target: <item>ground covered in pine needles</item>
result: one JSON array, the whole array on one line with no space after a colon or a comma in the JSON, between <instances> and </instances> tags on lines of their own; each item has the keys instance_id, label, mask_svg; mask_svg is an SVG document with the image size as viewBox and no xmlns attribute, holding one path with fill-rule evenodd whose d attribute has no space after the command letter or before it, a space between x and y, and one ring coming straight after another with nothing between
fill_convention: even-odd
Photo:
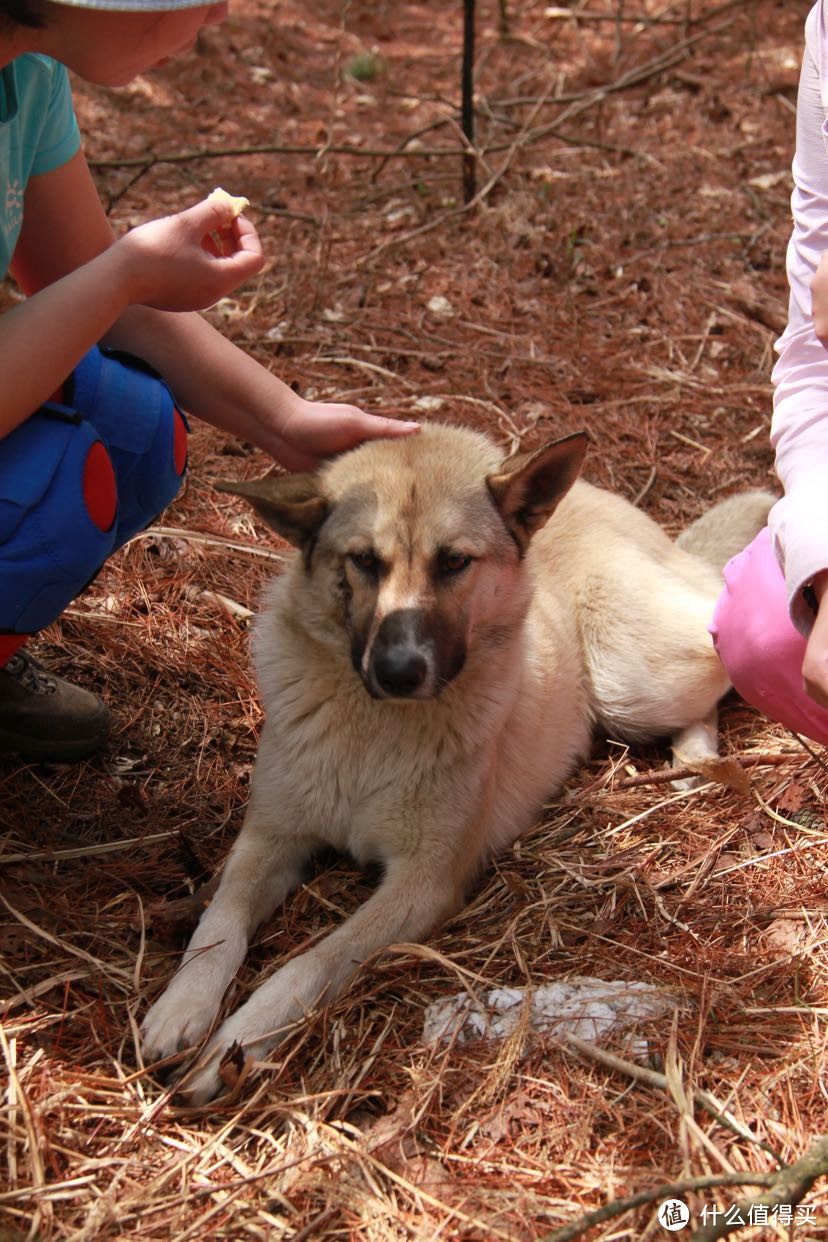
<instances>
[{"instance_id":1,"label":"ground covered in pine needles","mask_svg":"<svg viewBox=\"0 0 828 1242\"><path fill-rule=\"evenodd\" d=\"M132 542L34 647L53 668L104 694L116 719L110 749L87 765L45 767L0 760L0 1066L0 1239L492 1239L665 1237L656 1208L682 1182L696 1238L722 1236L727 1221L712 1211L760 1197L778 1166L801 1160L826 1127L826 757L730 698L722 714L723 768L697 789L679 793L664 780L665 747L629 750L608 738L514 848L494 862L461 912L423 948L400 945L368 964L340 1000L288 1038L265 1073L202 1113L181 1108L139 1056L136 1027L174 968L208 884L240 827L262 714L248 659L249 618L284 552L235 500L212 490L215 479L261 475L269 463L249 445L197 425L187 487L157 526ZM723 494L773 481L769 436L773 342L783 325L795 91L807 4L781 0L591 3L562 8L515 0L479 4L476 70L477 195L463 203L459 121L461 5L236 0L227 24L204 32L194 53L118 92L78 88L78 110L101 193L119 229L196 201L217 184L249 198L270 259L262 275L209 312L226 333L307 395L351 401L373 411L483 427L508 449L584 426L591 441L585 476L632 499L674 533ZM526 1008L509 1038L423 1043L426 1006L462 990L480 998L500 985L531 990L582 976L652 985L668 1004L664 1016L607 1036L595 1050L533 1031ZM361 902L373 884L346 859L327 860L262 931L227 1000L233 1007L281 960L304 949ZM799 1181L787 1200L802 1204L738 1235L806 1241L827 1237L825 1180ZM583 1215L633 1195L644 1201L591 1226Z\"/></svg>"}]
</instances>

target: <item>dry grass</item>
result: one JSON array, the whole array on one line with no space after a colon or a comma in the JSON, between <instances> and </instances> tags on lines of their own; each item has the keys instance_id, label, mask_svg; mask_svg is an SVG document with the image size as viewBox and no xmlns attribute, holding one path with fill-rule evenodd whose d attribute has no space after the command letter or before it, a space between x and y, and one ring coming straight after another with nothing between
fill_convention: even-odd
<instances>
[{"instance_id":1,"label":"dry grass","mask_svg":"<svg viewBox=\"0 0 828 1242\"><path fill-rule=\"evenodd\" d=\"M723 749L745 769L738 780L677 794L662 781L663 747L630 752L606 739L530 832L489 870L463 911L424 947L399 946L366 965L347 994L285 1043L267 1072L203 1114L181 1110L139 1060L136 1023L168 977L209 882L239 828L261 715L247 653L248 617L280 554L236 503L210 489L215 478L264 472L261 454L202 428L193 437L190 484L156 530L134 541L36 645L53 666L105 694L117 718L110 752L81 768L1 764L0 1046L8 1080L0 1118L0 1238L11 1239L198 1238L537 1238L610 1200L696 1176L765 1173L800 1156L825 1129L827 774L823 757L730 700L723 714ZM503 175L474 213L456 213L458 166L438 156L406 162L258 155L155 166L129 187L136 170L99 170L120 224L177 205L220 183L254 200L272 263L260 280L216 311L228 333L305 390L403 414L430 396L440 417L485 427L506 445L585 424L593 440L589 477L623 491L675 531L718 495L770 478L768 373L781 304L794 86L804 10L759 0L690 30L732 24L648 79L571 114L563 141L528 130L561 112L548 96L587 93L682 41L687 30L548 19L539 4L511 5L516 44L497 41L494 4L482 14L479 86L484 141L507 145L487 158ZM95 158L204 146L340 142L387 149L420 128L424 145L451 146L460 5L278 6L278 27L260 0L240 0L224 45L209 31L202 54L109 101L100 91L80 95ZM509 1042L422 1045L424 1007L454 991L506 984L528 988L575 975L646 981L682 998L674 1019L641 1028L657 1078L646 1080L522 1030ZM226 1002L232 1007L272 968L354 909L372 884L345 860L327 860L262 932ZM647 1239L661 1236L653 1203L591 1228L594 1239ZM347 57L376 41L389 70L380 82L355 84L338 73ZM797 1242L826 1237L824 1184L816 1183ZM688 1193L693 1212L753 1193L749 1185ZM202 101L235 99L211 134L200 133ZM427 309L434 295L447 296L457 314L439 321ZM711 1113L700 1092L714 1095L736 1126ZM99 123L105 106L120 113L115 130ZM765 1228L751 1236L782 1239L789 1231ZM607 1046L629 1063L626 1043Z\"/></svg>"}]
</instances>

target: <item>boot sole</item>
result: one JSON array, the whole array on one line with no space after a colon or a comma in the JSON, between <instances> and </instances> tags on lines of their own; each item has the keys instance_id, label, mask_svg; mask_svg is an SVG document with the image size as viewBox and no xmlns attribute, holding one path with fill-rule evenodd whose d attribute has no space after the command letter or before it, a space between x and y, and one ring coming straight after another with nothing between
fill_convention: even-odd
<instances>
[{"instance_id":1,"label":"boot sole","mask_svg":"<svg viewBox=\"0 0 828 1242\"><path fill-rule=\"evenodd\" d=\"M33 738L21 740L20 736L0 728L0 755L9 755L20 759L44 762L72 762L90 757L102 749L108 738L108 728L93 737L75 739L64 739L60 741L45 739L41 740Z\"/></svg>"}]
</instances>

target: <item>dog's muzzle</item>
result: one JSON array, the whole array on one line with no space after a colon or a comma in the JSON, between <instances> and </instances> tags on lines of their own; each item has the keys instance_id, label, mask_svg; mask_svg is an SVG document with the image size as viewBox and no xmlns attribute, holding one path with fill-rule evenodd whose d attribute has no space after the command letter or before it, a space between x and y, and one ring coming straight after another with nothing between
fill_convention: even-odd
<instances>
[{"instance_id":1,"label":"dog's muzzle","mask_svg":"<svg viewBox=\"0 0 828 1242\"><path fill-rule=\"evenodd\" d=\"M376 698L430 699L437 696L444 687L462 668L465 658L465 648L461 639L451 634L440 620L419 609L402 609L388 614L381 623L369 652L363 675L368 691Z\"/></svg>"}]
</instances>

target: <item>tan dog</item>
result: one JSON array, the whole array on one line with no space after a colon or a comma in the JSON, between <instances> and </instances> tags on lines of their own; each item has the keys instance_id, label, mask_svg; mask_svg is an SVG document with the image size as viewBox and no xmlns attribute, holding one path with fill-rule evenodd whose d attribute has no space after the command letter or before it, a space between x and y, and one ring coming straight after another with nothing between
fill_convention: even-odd
<instances>
[{"instance_id":1,"label":"tan dog","mask_svg":"<svg viewBox=\"0 0 828 1242\"><path fill-rule=\"evenodd\" d=\"M219 1057L236 1042L260 1059L306 1011L331 1000L367 957L392 942L419 940L461 906L467 888L486 859L534 822L545 797L555 792L588 752L596 726L622 739L674 734L683 753L715 753L715 706L729 686L707 631L726 558L746 544L763 524L773 497L753 493L724 502L688 531L684 542L697 545L708 561L673 543L654 523L624 500L576 480L587 441L579 434L507 461L483 435L430 425L413 438L368 443L310 475L276 477L232 487L301 552L272 588L254 638L256 665L267 713L243 830L228 859L217 894L204 914L175 977L143 1022L144 1055L159 1059L205 1039L216 1020L225 990L244 958L250 938L298 883L303 863L324 843L384 866L384 879L369 900L327 938L281 967L220 1027L208 1047L208 1059L185 1083L193 1101L202 1103L220 1090Z\"/></svg>"}]
</instances>

